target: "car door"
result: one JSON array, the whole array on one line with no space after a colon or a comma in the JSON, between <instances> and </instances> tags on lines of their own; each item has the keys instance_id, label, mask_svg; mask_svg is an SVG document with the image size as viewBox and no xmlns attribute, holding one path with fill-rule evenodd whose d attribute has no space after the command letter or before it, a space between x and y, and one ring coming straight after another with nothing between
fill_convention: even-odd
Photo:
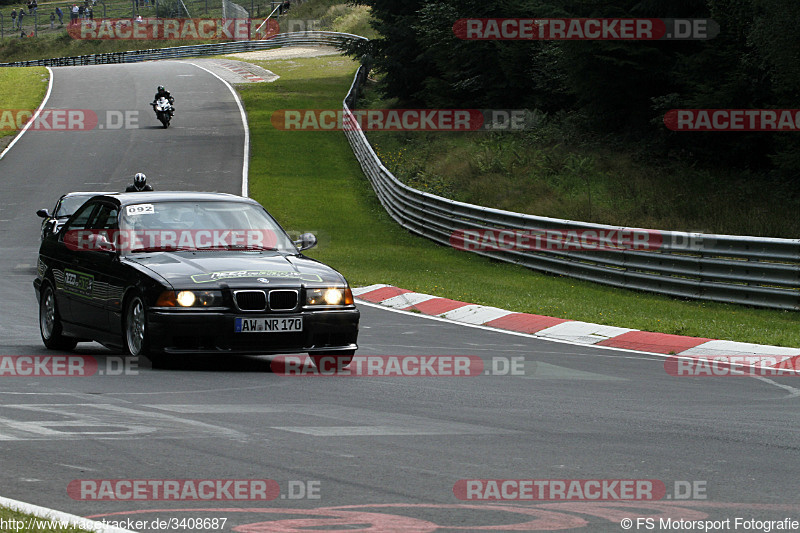
<instances>
[{"instance_id":1,"label":"car door","mask_svg":"<svg viewBox=\"0 0 800 533\"><path fill-rule=\"evenodd\" d=\"M56 284L56 295L60 314L63 321L70 323L83 325L88 323L86 315L88 302L92 293L92 278L80 263L82 251L74 245L71 236L86 229L95 212L100 206L96 203L89 203L84 205L73 215L59 234L57 244L54 248L51 266Z\"/></svg>"},{"instance_id":2,"label":"car door","mask_svg":"<svg viewBox=\"0 0 800 533\"><path fill-rule=\"evenodd\" d=\"M109 317L109 309L115 301L118 305L122 292L121 281L118 276L120 266L118 251L114 248L102 249L98 246L96 238L105 237L107 241L113 243L118 229L118 207L113 203L101 201L92 215L86 228L95 239L91 241L96 245L89 245L77 255L76 266L91 286L89 297L80 300L81 318L87 326L97 330L108 331L110 326Z\"/></svg>"}]
</instances>

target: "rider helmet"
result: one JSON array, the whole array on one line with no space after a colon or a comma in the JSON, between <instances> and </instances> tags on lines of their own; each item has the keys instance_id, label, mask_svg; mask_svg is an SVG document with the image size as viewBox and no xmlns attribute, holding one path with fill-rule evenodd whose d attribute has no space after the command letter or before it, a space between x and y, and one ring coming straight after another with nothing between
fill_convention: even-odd
<instances>
[{"instance_id":1,"label":"rider helmet","mask_svg":"<svg viewBox=\"0 0 800 533\"><path fill-rule=\"evenodd\" d=\"M137 173L134 177L134 186L135 186L137 190L141 190L145 187L146 181L146 175L143 173Z\"/></svg>"}]
</instances>

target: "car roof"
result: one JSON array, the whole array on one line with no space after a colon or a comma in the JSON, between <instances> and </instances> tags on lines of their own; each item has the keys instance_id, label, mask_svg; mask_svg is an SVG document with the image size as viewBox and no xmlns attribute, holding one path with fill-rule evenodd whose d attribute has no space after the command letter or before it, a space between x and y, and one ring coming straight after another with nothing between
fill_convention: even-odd
<instances>
[{"instance_id":1,"label":"car roof","mask_svg":"<svg viewBox=\"0 0 800 533\"><path fill-rule=\"evenodd\" d=\"M62 198L77 196L85 196L90 197L102 195L114 194L113 192L105 191L72 191L74 192L69 192L63 195L62 194Z\"/></svg>"},{"instance_id":2,"label":"car roof","mask_svg":"<svg viewBox=\"0 0 800 533\"><path fill-rule=\"evenodd\" d=\"M230 201L253 204L258 203L251 199L231 194L214 192L172 191L166 191L150 192L143 191L139 192L119 193L102 193L98 196L102 196L106 199L116 200L121 205L128 205L154 202L175 201Z\"/></svg>"}]
</instances>

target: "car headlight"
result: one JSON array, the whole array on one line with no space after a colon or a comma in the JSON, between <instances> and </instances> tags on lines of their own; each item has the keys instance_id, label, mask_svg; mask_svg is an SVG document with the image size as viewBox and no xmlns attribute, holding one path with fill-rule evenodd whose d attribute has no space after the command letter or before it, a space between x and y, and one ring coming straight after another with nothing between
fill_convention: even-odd
<instances>
[{"instance_id":1,"label":"car headlight","mask_svg":"<svg viewBox=\"0 0 800 533\"><path fill-rule=\"evenodd\" d=\"M188 291L166 291L162 292L157 301L155 306L164 307L210 307L221 306L223 302L222 291Z\"/></svg>"},{"instance_id":2,"label":"car headlight","mask_svg":"<svg viewBox=\"0 0 800 533\"><path fill-rule=\"evenodd\" d=\"M353 305L353 296L350 287L330 287L328 288L312 288L306 289L306 305L312 306L315 305L326 305L330 306L341 305Z\"/></svg>"}]
</instances>

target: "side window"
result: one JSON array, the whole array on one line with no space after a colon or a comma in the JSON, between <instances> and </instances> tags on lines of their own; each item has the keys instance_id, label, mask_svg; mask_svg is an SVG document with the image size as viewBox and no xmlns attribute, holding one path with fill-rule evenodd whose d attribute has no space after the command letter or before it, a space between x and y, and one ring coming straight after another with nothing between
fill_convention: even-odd
<instances>
[{"instance_id":1,"label":"side window","mask_svg":"<svg viewBox=\"0 0 800 533\"><path fill-rule=\"evenodd\" d=\"M88 228L101 230L102 229L115 229L117 224L118 212L117 208L115 206L107 204L101 204L99 208L93 217L91 223L87 225Z\"/></svg>"},{"instance_id":2,"label":"side window","mask_svg":"<svg viewBox=\"0 0 800 533\"><path fill-rule=\"evenodd\" d=\"M91 216L98 204L94 203L86 204L80 208L70 220L62 233L62 235L71 230L75 230L86 229Z\"/></svg>"}]
</instances>

